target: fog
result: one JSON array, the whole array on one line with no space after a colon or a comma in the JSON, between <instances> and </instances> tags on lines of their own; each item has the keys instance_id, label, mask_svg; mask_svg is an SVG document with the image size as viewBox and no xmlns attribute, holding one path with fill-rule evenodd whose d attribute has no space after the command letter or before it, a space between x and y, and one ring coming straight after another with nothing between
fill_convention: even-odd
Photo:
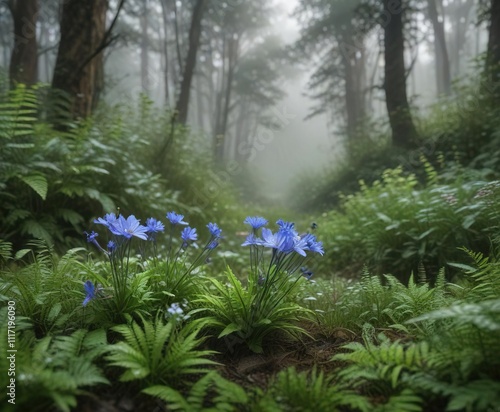
<instances>
[{"instance_id":1,"label":"fog","mask_svg":"<svg viewBox=\"0 0 500 412\"><path fill-rule=\"evenodd\" d=\"M302 4L314 4L295 0L254 1L240 4L237 0L229 0L207 10L191 88L187 124L195 134L202 134L213 151L216 165L232 159L247 165L252 174L248 179L256 179L259 195L274 200L283 199L300 177L335 168L345 158L346 120L346 101L339 102L337 95L323 102L311 98L310 82L328 54L354 53L352 70L363 69L357 76L359 90L363 95L362 112L371 119L387 123L383 82L384 66L381 48L380 30L373 29L365 35L361 47L356 41L338 44L335 52L335 27L324 25L323 32L332 31L332 51L324 49L325 37L316 51L314 44L299 58L285 60L277 56L300 39L305 29L307 18L321 18L322 13L331 13L331 7L320 12L303 12L301 21L293 12ZM147 96L159 107L174 111L182 80L183 59L187 54L193 2L143 0L130 2L121 14L116 27L116 41L105 50L105 83L103 100L112 104L130 104L142 94ZM451 72L455 85L474 72L474 58L485 50L487 41L485 25L478 23L476 2L472 1L443 1L445 12L444 29L449 48ZM426 11L422 9L414 15L405 58L409 70L407 84L409 99L416 112L426 112L437 100L435 38ZM41 2L38 32L41 46L38 76L41 81L51 83L59 39L57 1L47 0ZM7 68L11 46L11 20L5 6L0 6L2 27L0 38L2 45L1 64ZM332 93L342 94L342 76L323 85L324 90L335 89ZM319 104L324 106L325 112L306 120L312 109ZM108 26L117 8L118 1L111 1L108 13ZM239 6L244 10L233 15L229 24L226 17ZM345 9L353 6L348 2L340 2ZM334 69L341 61L333 63Z\"/></svg>"}]
</instances>

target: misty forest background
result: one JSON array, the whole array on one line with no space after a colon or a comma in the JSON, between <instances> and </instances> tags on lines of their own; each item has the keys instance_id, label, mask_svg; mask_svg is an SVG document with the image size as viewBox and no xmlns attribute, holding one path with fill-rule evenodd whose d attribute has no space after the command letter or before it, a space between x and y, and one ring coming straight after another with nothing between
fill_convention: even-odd
<instances>
[{"instance_id":1,"label":"misty forest background","mask_svg":"<svg viewBox=\"0 0 500 412\"><path fill-rule=\"evenodd\" d=\"M0 0L0 300L17 304L18 370L34 371L16 375L18 410L184 410L225 410L500 411L500 271L498 267L500 206L500 0ZM194 228L215 221L224 232L211 259L192 276L191 269L200 261L188 252L175 262L188 243L154 244L154 258L147 260L141 247L115 261L111 250L95 249L94 219L112 213L164 220L168 211L182 213ZM324 256L315 255L296 275L277 264L260 273L241 246L249 232L243 219L255 215L295 221L301 232L312 232L323 244ZM263 243L253 243L251 259L258 257ZM171 315L182 301L185 319ZM173 245L180 248L173 262L169 261ZM199 253L213 253L210 241Z\"/></svg>"}]
</instances>

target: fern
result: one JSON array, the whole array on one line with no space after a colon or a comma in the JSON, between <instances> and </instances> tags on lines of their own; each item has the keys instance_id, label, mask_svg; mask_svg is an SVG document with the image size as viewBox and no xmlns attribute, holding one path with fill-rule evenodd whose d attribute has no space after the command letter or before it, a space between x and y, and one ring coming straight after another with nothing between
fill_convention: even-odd
<instances>
[{"instance_id":1,"label":"fern","mask_svg":"<svg viewBox=\"0 0 500 412\"><path fill-rule=\"evenodd\" d=\"M29 352L25 352L19 359L18 369L23 372L18 375L19 389L15 405L21 405L25 410L40 411L49 409L50 404L63 411L69 411L77 405L77 396L86 395L85 388L102 384L109 384L108 380L103 376L102 372L94 363L104 352L106 341L106 333L102 330L88 332L84 330L77 330L72 335L53 338L47 337L42 339L34 344Z\"/></svg>"},{"instance_id":2,"label":"fern","mask_svg":"<svg viewBox=\"0 0 500 412\"><path fill-rule=\"evenodd\" d=\"M19 138L32 135L34 131L33 124L36 119L38 106L37 87L29 88L22 84L18 84L17 87L9 92L5 99L0 100L0 141L5 140L12 142ZM9 148L22 148L27 143L10 143Z\"/></svg>"},{"instance_id":3,"label":"fern","mask_svg":"<svg viewBox=\"0 0 500 412\"><path fill-rule=\"evenodd\" d=\"M474 252L463 247L463 249L473 261L476 267L472 267L467 265L452 263L450 265L463 270L466 274L471 283L471 287L469 289L469 295L471 299L483 299L485 300L499 298L500 296L500 270L498 264L479 252Z\"/></svg>"},{"instance_id":4,"label":"fern","mask_svg":"<svg viewBox=\"0 0 500 412\"><path fill-rule=\"evenodd\" d=\"M446 411L491 411L500 404L500 382L488 379L484 379L472 380L463 384L449 383L445 381L439 380L434 376L430 374L419 373L409 379L408 383L414 387L445 398L447 401Z\"/></svg>"},{"instance_id":5,"label":"fern","mask_svg":"<svg viewBox=\"0 0 500 412\"><path fill-rule=\"evenodd\" d=\"M166 404L169 410L177 410L187 412L200 412L235 411L239 410L250 401L243 388L232 382L225 380L213 371L208 373L191 386L189 392L185 395L171 387L160 385L152 386L143 390L144 393L162 399ZM207 403L213 406L205 407Z\"/></svg>"},{"instance_id":6,"label":"fern","mask_svg":"<svg viewBox=\"0 0 500 412\"><path fill-rule=\"evenodd\" d=\"M410 321L414 323L425 321L436 321L441 330L440 334L433 337L431 341L435 349L430 360L438 372L443 375L451 375L456 382L463 382L481 371L482 374L489 374L489 376L496 376L500 357L500 350L497 345L500 338L500 300L496 299L475 304L469 303L457 303L449 307L428 313Z\"/></svg>"},{"instance_id":7,"label":"fern","mask_svg":"<svg viewBox=\"0 0 500 412\"><path fill-rule=\"evenodd\" d=\"M199 327L195 321L178 329L174 320L170 320L165 324L158 316L153 323L142 318L142 326L134 321L127 325L118 325L111 329L122 335L124 340L109 346L107 358L110 365L124 368L125 372L121 376L121 381L128 381L143 379L146 384L167 384L174 385L179 383L179 378L189 375L207 372L206 366L217 364L206 358L215 351L195 349L201 344L202 339L197 338Z\"/></svg>"},{"instance_id":8,"label":"fern","mask_svg":"<svg viewBox=\"0 0 500 412\"><path fill-rule=\"evenodd\" d=\"M80 282L75 281L79 276L80 265L79 254L85 249L72 249L60 259L55 256L52 250L42 242L33 242L29 245L33 248L21 250L16 253L17 259L31 260L34 262L18 268L13 273L6 272L3 277L11 286L9 292L10 297L16 301L18 315L27 317L31 321L36 334L41 337L51 333L57 333L73 326L72 322L76 322L83 314L81 309L82 287Z\"/></svg>"},{"instance_id":9,"label":"fern","mask_svg":"<svg viewBox=\"0 0 500 412\"><path fill-rule=\"evenodd\" d=\"M333 359L345 361L350 364L338 374L342 380L358 387L368 382L372 383L377 390L383 394L397 393L405 387L402 376L412 371L419 371L426 366L426 362L429 352L429 346L424 342L420 343L404 344L398 341L391 342L384 335L380 334L381 343L377 346L365 338L365 345L358 342L354 342L343 346L344 349L350 350L350 352L335 355Z\"/></svg>"},{"instance_id":10,"label":"fern","mask_svg":"<svg viewBox=\"0 0 500 412\"><path fill-rule=\"evenodd\" d=\"M318 371L315 366L310 372L297 372L293 366L280 372L273 380L270 384L266 394L260 399L253 410L258 411L272 412L277 410L284 411L340 411L346 408L364 411L370 411L370 403L362 396L343 386L336 384L333 379L333 375L327 376L322 371Z\"/></svg>"},{"instance_id":11,"label":"fern","mask_svg":"<svg viewBox=\"0 0 500 412\"><path fill-rule=\"evenodd\" d=\"M12 251L13 251L11 242L3 241L5 240L0 239L0 269L4 263L11 259L12 255Z\"/></svg>"},{"instance_id":12,"label":"fern","mask_svg":"<svg viewBox=\"0 0 500 412\"><path fill-rule=\"evenodd\" d=\"M375 412L399 412L403 411L408 412L422 412L426 410L423 407L423 398L415 393L410 389L404 389L400 393L390 396L388 400L384 403L380 405L374 406L372 410Z\"/></svg>"},{"instance_id":13,"label":"fern","mask_svg":"<svg viewBox=\"0 0 500 412\"><path fill-rule=\"evenodd\" d=\"M411 333L403 324L407 321L420 315L441 307L445 305L447 301L447 287L443 270L441 270L436 279L435 287L430 287L429 284L422 281L426 279L425 272L420 272L419 277L421 281L418 284L414 281L413 274L411 275L407 286L403 285L393 277L387 276L388 281L391 286L393 302L390 306L389 312L392 320L397 324L391 326L401 330L407 333ZM434 333L433 323L427 322L417 326L417 331L425 335Z\"/></svg>"}]
</instances>

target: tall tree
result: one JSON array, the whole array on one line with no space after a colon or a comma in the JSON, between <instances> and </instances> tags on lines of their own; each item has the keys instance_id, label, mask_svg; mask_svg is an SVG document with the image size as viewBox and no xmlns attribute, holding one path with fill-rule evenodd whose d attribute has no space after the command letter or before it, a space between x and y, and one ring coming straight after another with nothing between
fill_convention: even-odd
<instances>
[{"instance_id":1,"label":"tall tree","mask_svg":"<svg viewBox=\"0 0 500 412\"><path fill-rule=\"evenodd\" d=\"M148 34L149 27L149 0L143 0L142 9L140 13L140 18L141 36L140 45L141 67L141 83L143 92L147 94L150 88L149 75L149 32Z\"/></svg>"},{"instance_id":2,"label":"tall tree","mask_svg":"<svg viewBox=\"0 0 500 412\"><path fill-rule=\"evenodd\" d=\"M161 10L162 8L162 13L163 31L164 35L162 45L163 70L164 88L165 100L165 104L167 107L170 106L170 98L169 83L170 79L169 72L169 62L168 39L168 28L169 18L168 13L167 0L160 0Z\"/></svg>"},{"instance_id":3,"label":"tall tree","mask_svg":"<svg viewBox=\"0 0 500 412\"><path fill-rule=\"evenodd\" d=\"M372 28L373 24L367 28L359 24L357 16L361 0L301 0L295 13L302 21L301 36L295 46L295 51L301 56L306 57L309 63L311 57L318 56L315 70L312 75L308 86L311 93L311 97L319 103L311 109L310 117L327 112L332 114L332 120L344 119L341 126L351 141L358 136L357 130L366 113L366 100L367 88L366 79L367 52L365 46L365 35Z\"/></svg>"},{"instance_id":4,"label":"tall tree","mask_svg":"<svg viewBox=\"0 0 500 412\"><path fill-rule=\"evenodd\" d=\"M10 80L11 84L22 83L29 85L33 85L37 81L38 63L38 49L36 31L36 27L39 7L38 0L9 0L8 5L12 15L14 24L14 44L11 57L9 70Z\"/></svg>"},{"instance_id":5,"label":"tall tree","mask_svg":"<svg viewBox=\"0 0 500 412\"><path fill-rule=\"evenodd\" d=\"M90 114L97 103L103 87L104 74L103 61L103 51L112 41L111 31L125 0L119 3L117 12L108 31L106 31L106 15L108 8L108 0L64 0L62 9L60 29L61 35L52 84L53 88L66 92L72 98L72 114L76 117L85 117Z\"/></svg>"},{"instance_id":6,"label":"tall tree","mask_svg":"<svg viewBox=\"0 0 500 412\"><path fill-rule=\"evenodd\" d=\"M451 92L451 77L447 43L446 42L443 4L442 0L428 0L428 14L433 27L436 70L437 91L438 95L449 95Z\"/></svg>"},{"instance_id":7,"label":"tall tree","mask_svg":"<svg viewBox=\"0 0 500 412\"><path fill-rule=\"evenodd\" d=\"M407 96L406 74L405 63L404 16L408 6L401 0L383 0L383 17L380 21L384 30L384 59L385 63L384 74L384 87L386 99L386 103L392 134L392 141L395 146L406 148L411 147L417 136L417 132L413 121Z\"/></svg>"},{"instance_id":8,"label":"tall tree","mask_svg":"<svg viewBox=\"0 0 500 412\"><path fill-rule=\"evenodd\" d=\"M196 64L196 58L199 47L202 28L202 19L207 0L197 0L195 5L193 11L189 35L189 47L184 67L180 93L177 101L176 108L178 115L177 119L180 123L185 124L187 120L191 87L192 79Z\"/></svg>"},{"instance_id":9,"label":"tall tree","mask_svg":"<svg viewBox=\"0 0 500 412\"><path fill-rule=\"evenodd\" d=\"M216 159L220 162L231 157L238 139L236 124L238 120L237 109L242 101L235 91L238 76L238 71L245 57L260 42L266 37L270 19L273 12L269 2L262 0L255 0L251 2L244 0L234 0L227 3L227 7L220 7L220 2L212 2L209 10L202 51L207 62L204 66L204 78L206 85L208 107L210 114L214 153Z\"/></svg>"},{"instance_id":10,"label":"tall tree","mask_svg":"<svg viewBox=\"0 0 500 412\"><path fill-rule=\"evenodd\" d=\"M275 36L267 36L263 42L256 45L242 56L234 73L234 98L231 112L233 120L228 126L234 134L233 138L224 140L224 156L243 162L248 161L252 155L251 149L258 138L259 128L278 129L283 124L276 124L275 113L271 110L285 94L280 86L280 82L287 74L289 65L285 55L285 50L279 37Z\"/></svg>"},{"instance_id":11,"label":"tall tree","mask_svg":"<svg viewBox=\"0 0 500 412\"><path fill-rule=\"evenodd\" d=\"M478 0L448 0L445 9L445 14L450 17L446 20L449 27L447 35L448 38L450 66L452 77L458 77L463 73L464 61L467 39L467 34L471 26L471 21L474 15L473 10Z\"/></svg>"},{"instance_id":12,"label":"tall tree","mask_svg":"<svg viewBox=\"0 0 500 412\"><path fill-rule=\"evenodd\" d=\"M490 76L490 80L497 88L500 83L500 0L491 0L490 9L490 16L489 33L487 51L487 69Z\"/></svg>"}]
</instances>

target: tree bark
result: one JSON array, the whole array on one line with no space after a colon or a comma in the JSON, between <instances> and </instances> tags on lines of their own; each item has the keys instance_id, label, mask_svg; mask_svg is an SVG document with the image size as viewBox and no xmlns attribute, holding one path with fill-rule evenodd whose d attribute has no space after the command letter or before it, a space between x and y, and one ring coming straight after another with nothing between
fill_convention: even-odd
<instances>
[{"instance_id":1,"label":"tree bark","mask_svg":"<svg viewBox=\"0 0 500 412\"><path fill-rule=\"evenodd\" d=\"M66 0L63 5L61 20L61 36L52 84L53 88L66 92L72 100L72 113L74 117L80 117L84 118L91 114L99 99L99 94L103 87L103 49L106 33L106 24L107 0Z\"/></svg>"},{"instance_id":2,"label":"tree bark","mask_svg":"<svg viewBox=\"0 0 500 412\"><path fill-rule=\"evenodd\" d=\"M38 49L36 33L36 27L39 7L38 0L11 0L9 4L14 24L14 46L12 51L9 70L10 82L12 87L19 83L23 83L30 86L36 83L38 78Z\"/></svg>"},{"instance_id":3,"label":"tree bark","mask_svg":"<svg viewBox=\"0 0 500 412\"><path fill-rule=\"evenodd\" d=\"M490 81L497 90L500 83L500 0L491 0L490 17L489 35L487 49L487 69Z\"/></svg>"},{"instance_id":4,"label":"tree bark","mask_svg":"<svg viewBox=\"0 0 500 412\"><path fill-rule=\"evenodd\" d=\"M193 10L192 18L189 36L189 47L184 69L180 92L176 107L178 115L177 119L182 124L186 124L187 120L191 85L194 71L196 64L196 58L199 47L201 34L202 23L202 19L206 3L206 0L197 0Z\"/></svg>"},{"instance_id":5,"label":"tree bark","mask_svg":"<svg viewBox=\"0 0 500 412\"><path fill-rule=\"evenodd\" d=\"M434 36L434 44L436 60L436 73L437 91L438 95L451 95L451 79L449 59L444 27L444 14L441 19L439 18L438 3L442 11L443 9L442 4L442 0L428 0L428 7L429 17L433 26Z\"/></svg>"},{"instance_id":6,"label":"tree bark","mask_svg":"<svg viewBox=\"0 0 500 412\"><path fill-rule=\"evenodd\" d=\"M384 44L385 72L384 87L386 98L386 103L392 134L392 141L394 145L403 148L407 148L411 147L417 137L417 133L412 118L406 90L406 76L404 56L405 47L404 40L403 14L405 8L400 1L396 2L393 0L383 0L385 20L383 24L384 30Z\"/></svg>"}]
</instances>

